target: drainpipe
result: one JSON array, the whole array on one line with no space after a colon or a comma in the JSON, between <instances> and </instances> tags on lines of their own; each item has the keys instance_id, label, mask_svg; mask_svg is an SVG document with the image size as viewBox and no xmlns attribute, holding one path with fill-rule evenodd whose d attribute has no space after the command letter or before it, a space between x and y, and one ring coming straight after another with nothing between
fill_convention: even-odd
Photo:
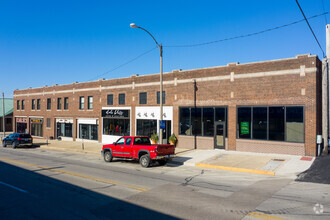
<instances>
[{"instance_id":1,"label":"drainpipe","mask_svg":"<svg viewBox=\"0 0 330 220\"><path fill-rule=\"evenodd\" d=\"M195 117L197 108L196 104L197 94L196 94L198 89L197 86L196 79L194 79L194 110L195 114L194 117L194 121L196 121L196 115ZM196 127L195 125L193 129L194 133L194 149L197 149L197 138L196 131Z\"/></svg>"}]
</instances>

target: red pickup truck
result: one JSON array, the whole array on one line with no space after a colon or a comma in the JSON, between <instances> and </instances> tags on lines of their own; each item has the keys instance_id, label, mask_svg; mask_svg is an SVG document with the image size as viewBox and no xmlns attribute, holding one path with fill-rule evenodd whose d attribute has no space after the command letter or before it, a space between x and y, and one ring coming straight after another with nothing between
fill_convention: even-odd
<instances>
[{"instance_id":1,"label":"red pickup truck","mask_svg":"<svg viewBox=\"0 0 330 220\"><path fill-rule=\"evenodd\" d=\"M114 157L125 158L138 159L142 167L148 167L152 161L158 161L160 165L165 165L170 158L175 154L175 149L174 145L162 144L151 144L149 137L141 136L123 136L116 141L112 144L103 145L102 151L101 152L103 157L106 162L111 162Z\"/></svg>"}]
</instances>

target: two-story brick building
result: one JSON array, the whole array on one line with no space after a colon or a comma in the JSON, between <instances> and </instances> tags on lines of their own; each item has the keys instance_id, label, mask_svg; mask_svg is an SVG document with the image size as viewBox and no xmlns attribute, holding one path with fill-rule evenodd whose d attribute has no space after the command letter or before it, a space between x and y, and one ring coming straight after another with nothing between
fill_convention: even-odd
<instances>
[{"instance_id":1,"label":"two-story brick building","mask_svg":"<svg viewBox=\"0 0 330 220\"><path fill-rule=\"evenodd\" d=\"M224 148L228 150L305 155L316 156L316 136L321 133L322 126L321 103L321 78L322 64L317 56L307 54L285 59L258 62L243 64L234 63L223 66L190 70L175 70L164 74L164 84L163 100L164 104L163 117L166 122L164 133L166 139L174 132L178 137L178 147L204 149ZM80 141L81 139L106 143L112 142L122 135L150 135L159 131L159 74L139 76L135 75L130 77L96 81L27 89L14 91L14 104L15 130L19 132L27 131L34 136L60 138L68 140Z\"/></svg>"}]
</instances>

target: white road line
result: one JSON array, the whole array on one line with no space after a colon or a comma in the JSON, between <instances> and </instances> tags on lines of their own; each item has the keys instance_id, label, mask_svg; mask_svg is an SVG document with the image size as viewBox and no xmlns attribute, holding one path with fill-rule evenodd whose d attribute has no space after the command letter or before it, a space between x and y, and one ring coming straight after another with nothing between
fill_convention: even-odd
<instances>
[{"instance_id":1,"label":"white road line","mask_svg":"<svg viewBox=\"0 0 330 220\"><path fill-rule=\"evenodd\" d=\"M29 192L19 188L6 183L0 181L0 184L4 185L13 189L20 191L20 192L29 193Z\"/></svg>"}]
</instances>

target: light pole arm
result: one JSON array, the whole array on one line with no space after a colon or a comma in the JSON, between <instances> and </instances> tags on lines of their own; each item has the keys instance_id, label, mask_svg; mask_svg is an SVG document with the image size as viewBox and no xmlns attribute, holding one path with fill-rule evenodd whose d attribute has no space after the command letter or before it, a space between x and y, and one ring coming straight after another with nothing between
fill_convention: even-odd
<instances>
[{"instance_id":1,"label":"light pole arm","mask_svg":"<svg viewBox=\"0 0 330 220\"><path fill-rule=\"evenodd\" d=\"M163 45L159 45L159 44L152 34L150 32L143 28L138 26L135 27L138 28L148 33L152 38L156 44L160 52L160 53L161 58L163 53L162 46Z\"/></svg>"}]
</instances>

